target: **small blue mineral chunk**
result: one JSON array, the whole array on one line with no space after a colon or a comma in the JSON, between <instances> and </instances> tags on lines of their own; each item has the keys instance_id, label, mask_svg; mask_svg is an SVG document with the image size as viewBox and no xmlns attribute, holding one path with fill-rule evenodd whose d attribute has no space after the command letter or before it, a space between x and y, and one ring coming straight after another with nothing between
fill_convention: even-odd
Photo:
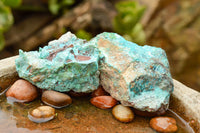
<instances>
[{"instance_id":1,"label":"small blue mineral chunk","mask_svg":"<svg viewBox=\"0 0 200 133\"><path fill-rule=\"evenodd\" d=\"M155 112L159 110L166 110L168 107L170 95L173 90L173 84L172 79L170 74L169 65L165 52L160 48L153 47L149 46L138 46L137 44L127 41L119 35L115 33L107 33L105 32L95 37L90 43L94 43L98 48L100 52L100 58L101 58L99 66L100 73L100 82L106 91L110 93L112 97L120 101L123 105L127 106L131 106L142 111Z\"/></svg>"},{"instance_id":2,"label":"small blue mineral chunk","mask_svg":"<svg viewBox=\"0 0 200 133\"><path fill-rule=\"evenodd\" d=\"M72 90L76 92L90 92L98 88L99 82L98 59L99 52L97 48L83 40L76 38L77 37L69 32L62 36L57 40L49 42L49 45L39 49L39 51L25 52L21 50L19 52L19 58L16 59L16 69L20 77L21 77L29 81L33 84L42 89L54 90L63 92L64 91L68 91Z\"/></svg>"}]
</instances>

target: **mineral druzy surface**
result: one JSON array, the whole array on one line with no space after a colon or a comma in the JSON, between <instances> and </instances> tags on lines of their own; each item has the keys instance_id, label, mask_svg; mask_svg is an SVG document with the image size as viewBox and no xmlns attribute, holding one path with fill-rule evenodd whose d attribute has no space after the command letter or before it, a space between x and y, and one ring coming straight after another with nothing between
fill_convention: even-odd
<instances>
[{"instance_id":1,"label":"mineral druzy surface","mask_svg":"<svg viewBox=\"0 0 200 133\"><path fill-rule=\"evenodd\" d=\"M98 48L100 52L100 64L99 68L100 72L100 82L106 91L110 93L112 97L118 100L124 105L133 107L142 111L155 112L157 111L161 113L168 108L170 94L173 90L173 84L172 79L170 74L168 61L165 52L160 48L153 47L147 46L138 46L137 44L127 41L122 37L117 34L113 33L102 33L95 37L90 43L94 43Z\"/></svg>"},{"instance_id":2,"label":"mineral druzy surface","mask_svg":"<svg viewBox=\"0 0 200 133\"><path fill-rule=\"evenodd\" d=\"M76 38L77 37L69 32L62 36L57 40L49 42L49 45L39 49L39 53L38 51L27 52L19 51L19 58L16 59L16 69L20 77L21 77L29 81L33 84L40 88L44 89L62 91L60 92L72 90L76 92L90 92L98 88L99 82L98 60L99 50L89 43L87 43L83 40Z\"/></svg>"}]
</instances>

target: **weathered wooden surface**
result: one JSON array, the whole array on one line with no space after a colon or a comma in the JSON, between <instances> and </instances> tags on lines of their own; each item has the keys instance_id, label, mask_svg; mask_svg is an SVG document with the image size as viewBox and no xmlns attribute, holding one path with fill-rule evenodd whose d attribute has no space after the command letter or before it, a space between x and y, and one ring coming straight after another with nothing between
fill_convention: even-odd
<instances>
[{"instance_id":1,"label":"weathered wooden surface","mask_svg":"<svg viewBox=\"0 0 200 133\"><path fill-rule=\"evenodd\" d=\"M192 120L196 121L194 122L196 123L192 125L194 129L198 132L200 131L200 93L188 87L176 80L174 80L174 91L171 98L170 108L171 108L177 113L181 116L185 118L185 120L189 122ZM19 56L15 56L13 57L8 58L1 60L0 61L0 87L5 89L5 87L7 87L11 84L18 78L15 67L15 59Z\"/></svg>"},{"instance_id":2,"label":"weathered wooden surface","mask_svg":"<svg viewBox=\"0 0 200 133\"><path fill-rule=\"evenodd\" d=\"M173 81L175 86L174 91L172 95L170 105L173 109L176 112L185 119L186 119L187 122L190 123L190 121L194 120L195 122L195 124L194 125L190 125L198 132L200 132L200 93L195 90L192 89L186 86L178 81L174 79Z\"/></svg>"},{"instance_id":3,"label":"weathered wooden surface","mask_svg":"<svg viewBox=\"0 0 200 133\"><path fill-rule=\"evenodd\" d=\"M1 60L0 61L0 88L4 89L3 90L5 89L15 81L18 77L18 75L15 68L15 59L19 56L15 56Z\"/></svg>"}]
</instances>

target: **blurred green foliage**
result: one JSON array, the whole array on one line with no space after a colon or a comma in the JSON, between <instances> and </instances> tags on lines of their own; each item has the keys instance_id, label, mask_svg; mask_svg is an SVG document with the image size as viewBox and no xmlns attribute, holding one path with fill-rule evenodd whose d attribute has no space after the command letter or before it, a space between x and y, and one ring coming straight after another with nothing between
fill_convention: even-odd
<instances>
[{"instance_id":1,"label":"blurred green foliage","mask_svg":"<svg viewBox=\"0 0 200 133\"><path fill-rule=\"evenodd\" d=\"M88 32L84 30L81 29L79 30L75 33L78 38L85 39L89 41L92 37L91 33Z\"/></svg>"},{"instance_id":2,"label":"blurred green foliage","mask_svg":"<svg viewBox=\"0 0 200 133\"><path fill-rule=\"evenodd\" d=\"M3 35L0 31L0 51L4 48L4 44L5 44Z\"/></svg>"},{"instance_id":3,"label":"blurred green foliage","mask_svg":"<svg viewBox=\"0 0 200 133\"><path fill-rule=\"evenodd\" d=\"M145 34L143 30L143 28L139 21L140 21L141 17L142 17L145 10L145 7L141 6L136 2L132 1L123 1L116 3L116 5L115 6L118 12L117 16L114 18L113 25L114 31L122 35L123 35L124 38L130 41L135 42L139 44L144 44L145 42Z\"/></svg>"},{"instance_id":4,"label":"blurred green foliage","mask_svg":"<svg viewBox=\"0 0 200 133\"><path fill-rule=\"evenodd\" d=\"M15 8L20 6L22 2L22 0L1 0L5 5L11 7L11 8Z\"/></svg>"},{"instance_id":5,"label":"blurred green foliage","mask_svg":"<svg viewBox=\"0 0 200 133\"><path fill-rule=\"evenodd\" d=\"M74 4L75 2L75 0L49 0L48 2L49 10L50 10L52 14L57 15L61 9L67 8L68 7Z\"/></svg>"},{"instance_id":6,"label":"blurred green foliage","mask_svg":"<svg viewBox=\"0 0 200 133\"><path fill-rule=\"evenodd\" d=\"M15 0L12 1L15 1L13 4L14 5L11 5L11 2L12 0L3 0L1 1L0 2L0 52L3 49L5 44L4 39L3 33L7 30L9 29L9 28L13 23L13 18L11 10L9 6L13 6L19 5L18 4L17 1L18 1L19 3L20 1L16 0L16 2Z\"/></svg>"}]
</instances>

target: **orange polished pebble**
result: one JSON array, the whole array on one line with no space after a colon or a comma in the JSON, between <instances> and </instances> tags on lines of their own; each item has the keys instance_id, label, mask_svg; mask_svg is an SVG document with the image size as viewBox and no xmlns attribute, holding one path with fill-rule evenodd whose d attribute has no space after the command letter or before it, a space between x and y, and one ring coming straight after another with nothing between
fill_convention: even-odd
<instances>
[{"instance_id":1,"label":"orange polished pebble","mask_svg":"<svg viewBox=\"0 0 200 133\"><path fill-rule=\"evenodd\" d=\"M117 100L116 100L110 96L97 96L99 97L95 97L90 100L91 103L95 106L102 109L106 109L111 108L117 104Z\"/></svg>"},{"instance_id":2,"label":"orange polished pebble","mask_svg":"<svg viewBox=\"0 0 200 133\"><path fill-rule=\"evenodd\" d=\"M168 117L154 117L156 118L152 118L150 121L150 126L154 129L159 132L169 133L174 132L178 131L177 130L176 120L174 118Z\"/></svg>"},{"instance_id":3,"label":"orange polished pebble","mask_svg":"<svg viewBox=\"0 0 200 133\"><path fill-rule=\"evenodd\" d=\"M15 99L15 101L20 102L29 102L35 99L38 95L37 88L27 81L25 80L20 79L18 80L10 87L6 93L6 96L9 98Z\"/></svg>"},{"instance_id":4,"label":"orange polished pebble","mask_svg":"<svg viewBox=\"0 0 200 133\"><path fill-rule=\"evenodd\" d=\"M108 93L104 90L102 86L99 86L97 90L96 88L96 90L92 92L92 97L103 96L108 95Z\"/></svg>"}]
</instances>

